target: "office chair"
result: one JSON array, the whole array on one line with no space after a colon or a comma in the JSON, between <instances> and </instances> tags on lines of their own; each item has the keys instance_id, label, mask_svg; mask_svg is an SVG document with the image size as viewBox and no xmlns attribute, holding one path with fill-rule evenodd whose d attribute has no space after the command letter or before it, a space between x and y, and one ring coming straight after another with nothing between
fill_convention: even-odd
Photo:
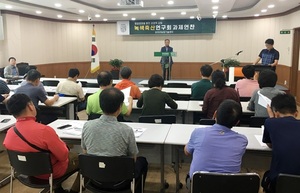
<instances>
[{"instance_id":1,"label":"office chair","mask_svg":"<svg viewBox=\"0 0 300 193\"><path fill-rule=\"evenodd\" d=\"M240 97L240 102L246 102L250 101L251 97Z\"/></svg>"},{"instance_id":2,"label":"office chair","mask_svg":"<svg viewBox=\"0 0 300 193\"><path fill-rule=\"evenodd\" d=\"M299 193L300 191L300 175L281 174L280 174L279 175L277 179L276 188L276 193Z\"/></svg>"},{"instance_id":3,"label":"office chair","mask_svg":"<svg viewBox=\"0 0 300 193\"><path fill-rule=\"evenodd\" d=\"M99 87L98 83L91 83L87 82L85 85L85 87L95 88L99 88Z\"/></svg>"},{"instance_id":4,"label":"office chair","mask_svg":"<svg viewBox=\"0 0 300 193\"><path fill-rule=\"evenodd\" d=\"M16 66L18 69L19 75L22 76L26 74L28 72L27 67L30 65L28 63L22 62L21 63L17 63Z\"/></svg>"},{"instance_id":5,"label":"office chair","mask_svg":"<svg viewBox=\"0 0 300 193\"><path fill-rule=\"evenodd\" d=\"M42 82L44 86L55 86L56 87L58 85L59 81L57 80L43 80Z\"/></svg>"},{"instance_id":6,"label":"office chair","mask_svg":"<svg viewBox=\"0 0 300 193\"><path fill-rule=\"evenodd\" d=\"M191 86L188 86L187 83L168 83L166 87L177 88L191 88Z\"/></svg>"},{"instance_id":7,"label":"office chair","mask_svg":"<svg viewBox=\"0 0 300 193\"><path fill-rule=\"evenodd\" d=\"M168 124L176 123L176 116L174 115L146 115L144 116L140 116L139 118L139 122L144 123L156 123L161 124L159 123Z\"/></svg>"},{"instance_id":8,"label":"office chair","mask_svg":"<svg viewBox=\"0 0 300 193\"><path fill-rule=\"evenodd\" d=\"M249 122L249 127L262 127L260 126L264 125L265 121L268 117L261 117L255 116L251 116Z\"/></svg>"},{"instance_id":9,"label":"office chair","mask_svg":"<svg viewBox=\"0 0 300 193\"><path fill-rule=\"evenodd\" d=\"M214 119L200 119L199 124L202 125L214 125L216 122L216 120Z\"/></svg>"},{"instance_id":10,"label":"office chair","mask_svg":"<svg viewBox=\"0 0 300 193\"><path fill-rule=\"evenodd\" d=\"M50 192L52 193L55 188L60 186L62 182L79 170L75 170L57 179L53 179L52 168L50 153L44 152L25 152L27 153L17 151L7 150L7 151L11 166L10 192L11 193L13 192L13 177L17 178L21 183L29 187L34 188L39 188L37 189L46 188L41 192ZM45 175L43 174L48 174L50 175L49 179L43 180L44 179L39 179L33 176Z\"/></svg>"},{"instance_id":11,"label":"office chair","mask_svg":"<svg viewBox=\"0 0 300 193\"><path fill-rule=\"evenodd\" d=\"M134 159L130 157L123 157L125 156L117 157L97 156L86 154L80 154L79 157L80 181L80 193L82 193L82 189L84 180L84 178L87 178L85 185L85 188L93 192L102 193L107 193L111 192L118 193L134 193L135 181L134 174L135 168L134 163Z\"/></svg>"},{"instance_id":12,"label":"office chair","mask_svg":"<svg viewBox=\"0 0 300 193\"><path fill-rule=\"evenodd\" d=\"M194 172L192 179L191 188L191 193L258 193L259 189L259 185L260 179L258 174L254 173L238 173L234 174L222 173L199 172L198 172Z\"/></svg>"}]
</instances>

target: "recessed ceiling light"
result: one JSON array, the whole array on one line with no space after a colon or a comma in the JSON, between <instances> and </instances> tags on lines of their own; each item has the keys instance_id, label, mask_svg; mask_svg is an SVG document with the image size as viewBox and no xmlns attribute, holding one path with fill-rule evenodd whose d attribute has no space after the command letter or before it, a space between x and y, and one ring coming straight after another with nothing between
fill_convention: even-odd
<instances>
[{"instance_id":1,"label":"recessed ceiling light","mask_svg":"<svg viewBox=\"0 0 300 193\"><path fill-rule=\"evenodd\" d=\"M174 4L174 1L171 0L167 2L167 4L172 5Z\"/></svg>"},{"instance_id":2,"label":"recessed ceiling light","mask_svg":"<svg viewBox=\"0 0 300 193\"><path fill-rule=\"evenodd\" d=\"M212 9L214 10L216 10L220 7L216 6L213 6Z\"/></svg>"},{"instance_id":3,"label":"recessed ceiling light","mask_svg":"<svg viewBox=\"0 0 300 193\"><path fill-rule=\"evenodd\" d=\"M261 16L258 14L254 14L255 17Z\"/></svg>"},{"instance_id":4,"label":"recessed ceiling light","mask_svg":"<svg viewBox=\"0 0 300 193\"><path fill-rule=\"evenodd\" d=\"M54 3L55 7L59 7L63 6L59 3L55 3L55 5Z\"/></svg>"},{"instance_id":5,"label":"recessed ceiling light","mask_svg":"<svg viewBox=\"0 0 300 193\"><path fill-rule=\"evenodd\" d=\"M62 18L64 16L60 15L57 15L58 18Z\"/></svg>"},{"instance_id":6,"label":"recessed ceiling light","mask_svg":"<svg viewBox=\"0 0 300 193\"><path fill-rule=\"evenodd\" d=\"M194 16L190 16L190 19L194 19L196 17Z\"/></svg>"},{"instance_id":7,"label":"recessed ceiling light","mask_svg":"<svg viewBox=\"0 0 300 193\"><path fill-rule=\"evenodd\" d=\"M122 4L118 3L117 2L117 6L120 6Z\"/></svg>"},{"instance_id":8,"label":"recessed ceiling light","mask_svg":"<svg viewBox=\"0 0 300 193\"><path fill-rule=\"evenodd\" d=\"M162 20L166 19L164 17L160 17L161 21Z\"/></svg>"},{"instance_id":9,"label":"recessed ceiling light","mask_svg":"<svg viewBox=\"0 0 300 193\"><path fill-rule=\"evenodd\" d=\"M156 16L156 13L152 12L154 13L151 13L152 16Z\"/></svg>"},{"instance_id":10,"label":"recessed ceiling light","mask_svg":"<svg viewBox=\"0 0 300 193\"><path fill-rule=\"evenodd\" d=\"M267 12L267 9L262 9L261 12L263 13Z\"/></svg>"},{"instance_id":11,"label":"recessed ceiling light","mask_svg":"<svg viewBox=\"0 0 300 193\"><path fill-rule=\"evenodd\" d=\"M83 10L79 10L79 13L85 13L85 11Z\"/></svg>"},{"instance_id":12,"label":"recessed ceiling light","mask_svg":"<svg viewBox=\"0 0 300 193\"><path fill-rule=\"evenodd\" d=\"M37 9L36 14L41 14L42 12L38 10Z\"/></svg>"},{"instance_id":13,"label":"recessed ceiling light","mask_svg":"<svg viewBox=\"0 0 300 193\"><path fill-rule=\"evenodd\" d=\"M133 19L133 21L137 19L135 18L131 18L132 21Z\"/></svg>"},{"instance_id":14,"label":"recessed ceiling light","mask_svg":"<svg viewBox=\"0 0 300 193\"><path fill-rule=\"evenodd\" d=\"M8 9L12 9L12 6L10 5L6 5L5 8Z\"/></svg>"},{"instance_id":15,"label":"recessed ceiling light","mask_svg":"<svg viewBox=\"0 0 300 193\"><path fill-rule=\"evenodd\" d=\"M97 18L101 17L100 14L95 14L96 19Z\"/></svg>"},{"instance_id":16,"label":"recessed ceiling light","mask_svg":"<svg viewBox=\"0 0 300 193\"><path fill-rule=\"evenodd\" d=\"M129 15L126 13L124 13L123 16L126 17Z\"/></svg>"},{"instance_id":17,"label":"recessed ceiling light","mask_svg":"<svg viewBox=\"0 0 300 193\"><path fill-rule=\"evenodd\" d=\"M268 8L274 8L276 6L274 4L270 4L269 6L268 4Z\"/></svg>"},{"instance_id":18,"label":"recessed ceiling light","mask_svg":"<svg viewBox=\"0 0 300 193\"><path fill-rule=\"evenodd\" d=\"M108 21L108 19L106 18L104 18L103 21Z\"/></svg>"},{"instance_id":19,"label":"recessed ceiling light","mask_svg":"<svg viewBox=\"0 0 300 193\"><path fill-rule=\"evenodd\" d=\"M213 11L214 16L215 15L218 14L218 11Z\"/></svg>"},{"instance_id":20,"label":"recessed ceiling light","mask_svg":"<svg viewBox=\"0 0 300 193\"><path fill-rule=\"evenodd\" d=\"M82 19L78 19L78 22L82 22Z\"/></svg>"},{"instance_id":21,"label":"recessed ceiling light","mask_svg":"<svg viewBox=\"0 0 300 193\"><path fill-rule=\"evenodd\" d=\"M228 17L227 15L223 15L222 18L224 18L224 19Z\"/></svg>"},{"instance_id":22,"label":"recessed ceiling light","mask_svg":"<svg viewBox=\"0 0 300 193\"><path fill-rule=\"evenodd\" d=\"M181 12L181 15L186 15L186 12Z\"/></svg>"},{"instance_id":23,"label":"recessed ceiling light","mask_svg":"<svg viewBox=\"0 0 300 193\"><path fill-rule=\"evenodd\" d=\"M218 0L212 0L212 3L218 3L220 1Z\"/></svg>"}]
</instances>

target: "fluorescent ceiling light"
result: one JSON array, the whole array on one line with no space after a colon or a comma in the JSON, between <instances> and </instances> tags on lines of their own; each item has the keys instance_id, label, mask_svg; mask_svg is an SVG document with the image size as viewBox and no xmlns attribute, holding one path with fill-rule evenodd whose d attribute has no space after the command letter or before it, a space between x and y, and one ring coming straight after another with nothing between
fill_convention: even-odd
<instances>
[{"instance_id":1,"label":"fluorescent ceiling light","mask_svg":"<svg viewBox=\"0 0 300 193\"><path fill-rule=\"evenodd\" d=\"M78 22L82 22L82 19L78 19Z\"/></svg>"},{"instance_id":2,"label":"fluorescent ceiling light","mask_svg":"<svg viewBox=\"0 0 300 193\"><path fill-rule=\"evenodd\" d=\"M195 16L190 16L190 19L195 19Z\"/></svg>"},{"instance_id":3,"label":"fluorescent ceiling light","mask_svg":"<svg viewBox=\"0 0 300 193\"><path fill-rule=\"evenodd\" d=\"M63 6L59 3L55 3L55 5L54 3L55 7L59 7Z\"/></svg>"},{"instance_id":4,"label":"fluorescent ceiling light","mask_svg":"<svg viewBox=\"0 0 300 193\"><path fill-rule=\"evenodd\" d=\"M223 15L222 18L226 19L228 16L227 15Z\"/></svg>"},{"instance_id":5,"label":"fluorescent ceiling light","mask_svg":"<svg viewBox=\"0 0 300 193\"><path fill-rule=\"evenodd\" d=\"M258 14L254 14L255 17L261 16Z\"/></svg>"},{"instance_id":6,"label":"fluorescent ceiling light","mask_svg":"<svg viewBox=\"0 0 300 193\"><path fill-rule=\"evenodd\" d=\"M270 4L269 6L268 4L268 8L274 8L276 6L274 4Z\"/></svg>"},{"instance_id":7,"label":"fluorescent ceiling light","mask_svg":"<svg viewBox=\"0 0 300 193\"><path fill-rule=\"evenodd\" d=\"M137 19L135 18L131 18L132 21L133 19L133 21Z\"/></svg>"},{"instance_id":8,"label":"fluorescent ceiling light","mask_svg":"<svg viewBox=\"0 0 300 193\"><path fill-rule=\"evenodd\" d=\"M181 12L181 15L186 15L186 12Z\"/></svg>"},{"instance_id":9,"label":"fluorescent ceiling light","mask_svg":"<svg viewBox=\"0 0 300 193\"><path fill-rule=\"evenodd\" d=\"M10 5L6 5L5 8L8 9L12 9L12 6Z\"/></svg>"},{"instance_id":10,"label":"fluorescent ceiling light","mask_svg":"<svg viewBox=\"0 0 300 193\"><path fill-rule=\"evenodd\" d=\"M126 17L129 15L126 13L124 13L123 16Z\"/></svg>"},{"instance_id":11,"label":"fluorescent ceiling light","mask_svg":"<svg viewBox=\"0 0 300 193\"><path fill-rule=\"evenodd\" d=\"M218 3L220 1L218 0L212 0L212 3Z\"/></svg>"},{"instance_id":12,"label":"fluorescent ceiling light","mask_svg":"<svg viewBox=\"0 0 300 193\"><path fill-rule=\"evenodd\" d=\"M267 12L267 9L262 9L261 12L263 13Z\"/></svg>"},{"instance_id":13,"label":"fluorescent ceiling light","mask_svg":"<svg viewBox=\"0 0 300 193\"><path fill-rule=\"evenodd\" d=\"M97 18L101 17L100 14L95 14L96 19Z\"/></svg>"},{"instance_id":14,"label":"fluorescent ceiling light","mask_svg":"<svg viewBox=\"0 0 300 193\"><path fill-rule=\"evenodd\" d=\"M85 13L85 11L83 10L79 10L79 13Z\"/></svg>"},{"instance_id":15,"label":"fluorescent ceiling light","mask_svg":"<svg viewBox=\"0 0 300 193\"><path fill-rule=\"evenodd\" d=\"M174 4L174 1L171 0L167 2L167 4L172 5Z\"/></svg>"},{"instance_id":16,"label":"fluorescent ceiling light","mask_svg":"<svg viewBox=\"0 0 300 193\"><path fill-rule=\"evenodd\" d=\"M212 9L214 10L216 10L220 7L216 6L213 6Z\"/></svg>"},{"instance_id":17,"label":"fluorescent ceiling light","mask_svg":"<svg viewBox=\"0 0 300 193\"><path fill-rule=\"evenodd\" d=\"M160 17L161 21L162 20L166 19L164 17Z\"/></svg>"},{"instance_id":18,"label":"fluorescent ceiling light","mask_svg":"<svg viewBox=\"0 0 300 193\"><path fill-rule=\"evenodd\" d=\"M156 13L151 13L152 16L156 16Z\"/></svg>"},{"instance_id":19,"label":"fluorescent ceiling light","mask_svg":"<svg viewBox=\"0 0 300 193\"><path fill-rule=\"evenodd\" d=\"M38 10L37 9L36 14L41 14L42 12Z\"/></svg>"},{"instance_id":20,"label":"fluorescent ceiling light","mask_svg":"<svg viewBox=\"0 0 300 193\"><path fill-rule=\"evenodd\" d=\"M57 15L58 18L62 18L63 16L59 14L60 15Z\"/></svg>"},{"instance_id":21,"label":"fluorescent ceiling light","mask_svg":"<svg viewBox=\"0 0 300 193\"><path fill-rule=\"evenodd\" d=\"M103 21L108 21L108 19L106 18L104 18Z\"/></svg>"}]
</instances>

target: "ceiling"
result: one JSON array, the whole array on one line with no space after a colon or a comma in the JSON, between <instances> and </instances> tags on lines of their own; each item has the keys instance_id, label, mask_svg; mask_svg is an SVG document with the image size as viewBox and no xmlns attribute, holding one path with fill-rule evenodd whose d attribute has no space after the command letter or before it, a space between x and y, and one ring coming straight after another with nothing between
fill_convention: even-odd
<instances>
[{"instance_id":1,"label":"ceiling","mask_svg":"<svg viewBox=\"0 0 300 193\"><path fill-rule=\"evenodd\" d=\"M124 6L117 5L123 1L131 2L134 1L142 1L140 0L0 0L0 9L2 13L9 11L22 13L24 14L60 20L85 21L109 21L130 20L134 18L138 20L167 19L187 19L191 17L197 18L212 18L214 17L222 19L229 18L256 17L255 14L259 14L258 17L282 13L300 6L300 0L220 0L216 3L212 2L218 0L173 0L173 4L168 4L169 0L143 0L143 7L138 5ZM60 4L60 7L55 6L56 2ZM217 6L217 9L213 10L213 6ZM156 15L151 15L152 13L156 13ZM213 11L219 12L214 14ZM265 9L265 13L261 11ZM80 14L79 10L83 10ZM62 16L59 19L58 15ZM272 4L274 7L270 7Z\"/></svg>"}]
</instances>

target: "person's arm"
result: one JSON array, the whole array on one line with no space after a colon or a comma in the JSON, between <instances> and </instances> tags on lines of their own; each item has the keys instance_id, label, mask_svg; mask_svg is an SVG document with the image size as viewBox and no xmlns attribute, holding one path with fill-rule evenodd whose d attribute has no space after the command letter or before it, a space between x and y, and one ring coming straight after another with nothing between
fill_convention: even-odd
<instances>
[{"instance_id":1,"label":"person's arm","mask_svg":"<svg viewBox=\"0 0 300 193\"><path fill-rule=\"evenodd\" d=\"M140 108L143 106L143 95L145 94L141 94L141 96L138 100L137 103L137 107ZM145 92L145 91L144 90L144 92Z\"/></svg>"},{"instance_id":2,"label":"person's arm","mask_svg":"<svg viewBox=\"0 0 300 193\"><path fill-rule=\"evenodd\" d=\"M54 129L48 126L45 127L49 127L48 128L44 134L43 139L44 137L44 143L48 145L47 146L52 155L59 161L65 161L67 158L68 160L68 155L69 151L66 145L58 136L54 130Z\"/></svg>"},{"instance_id":3,"label":"person's arm","mask_svg":"<svg viewBox=\"0 0 300 193\"><path fill-rule=\"evenodd\" d=\"M59 97L57 94L55 95L50 99L48 97L43 103L47 106L52 106L59 98Z\"/></svg>"},{"instance_id":4,"label":"person's arm","mask_svg":"<svg viewBox=\"0 0 300 193\"><path fill-rule=\"evenodd\" d=\"M80 101L84 101L85 99L85 95L84 95L82 87L79 86L78 91L78 97Z\"/></svg>"},{"instance_id":5,"label":"person's arm","mask_svg":"<svg viewBox=\"0 0 300 193\"><path fill-rule=\"evenodd\" d=\"M123 114L126 116L130 116L131 112L132 112L133 100L131 96L129 96L128 99L129 105L126 107L124 103L122 104L127 108L127 112Z\"/></svg>"},{"instance_id":6,"label":"person's arm","mask_svg":"<svg viewBox=\"0 0 300 193\"><path fill-rule=\"evenodd\" d=\"M177 109L178 108L178 104L166 93L165 94L165 100L167 101L165 101L168 106L173 109Z\"/></svg>"},{"instance_id":7,"label":"person's arm","mask_svg":"<svg viewBox=\"0 0 300 193\"><path fill-rule=\"evenodd\" d=\"M191 155L189 151L188 153L187 146L188 145L185 145L184 150L184 152L186 156L190 156Z\"/></svg>"},{"instance_id":8,"label":"person's arm","mask_svg":"<svg viewBox=\"0 0 300 193\"><path fill-rule=\"evenodd\" d=\"M8 87L6 82L3 80L0 80L1 81L2 81L1 86L3 90L3 93L1 94L9 94L10 92L10 91L9 87Z\"/></svg>"},{"instance_id":9,"label":"person's arm","mask_svg":"<svg viewBox=\"0 0 300 193\"><path fill-rule=\"evenodd\" d=\"M261 59L261 57L259 57L254 61L253 65L259 64L258 63Z\"/></svg>"},{"instance_id":10,"label":"person's arm","mask_svg":"<svg viewBox=\"0 0 300 193\"><path fill-rule=\"evenodd\" d=\"M274 60L274 63L270 64L272 66L277 66L278 64L278 60Z\"/></svg>"},{"instance_id":11,"label":"person's arm","mask_svg":"<svg viewBox=\"0 0 300 193\"><path fill-rule=\"evenodd\" d=\"M10 77L11 77L11 68L8 66L7 65L4 69L4 76L5 78Z\"/></svg>"},{"instance_id":12,"label":"person's arm","mask_svg":"<svg viewBox=\"0 0 300 193\"><path fill-rule=\"evenodd\" d=\"M276 51L274 57L274 62L271 64L269 65L273 66L277 66L278 65L279 57L279 53L280 52Z\"/></svg>"},{"instance_id":13,"label":"person's arm","mask_svg":"<svg viewBox=\"0 0 300 193\"><path fill-rule=\"evenodd\" d=\"M274 118L274 116L275 118L274 113L269 105L267 105L267 111L270 118Z\"/></svg>"},{"instance_id":14,"label":"person's arm","mask_svg":"<svg viewBox=\"0 0 300 193\"><path fill-rule=\"evenodd\" d=\"M139 88L140 87L135 86L137 85L132 85L134 86L131 86L131 90L132 94L131 92L132 95L131 96L136 99L139 99L141 96L141 92Z\"/></svg>"},{"instance_id":15,"label":"person's arm","mask_svg":"<svg viewBox=\"0 0 300 193\"><path fill-rule=\"evenodd\" d=\"M9 94L4 94L0 95L0 102L5 103L7 102L9 98L8 99Z\"/></svg>"},{"instance_id":16,"label":"person's arm","mask_svg":"<svg viewBox=\"0 0 300 193\"><path fill-rule=\"evenodd\" d=\"M252 96L248 104L247 109L251 111L254 111L255 109L255 100L258 90L256 91L254 91Z\"/></svg>"},{"instance_id":17,"label":"person's arm","mask_svg":"<svg viewBox=\"0 0 300 193\"><path fill-rule=\"evenodd\" d=\"M266 144L269 148L272 148L272 142L270 136L269 130L270 126L269 127L270 119L268 119L265 121L264 128L262 142Z\"/></svg>"}]
</instances>

